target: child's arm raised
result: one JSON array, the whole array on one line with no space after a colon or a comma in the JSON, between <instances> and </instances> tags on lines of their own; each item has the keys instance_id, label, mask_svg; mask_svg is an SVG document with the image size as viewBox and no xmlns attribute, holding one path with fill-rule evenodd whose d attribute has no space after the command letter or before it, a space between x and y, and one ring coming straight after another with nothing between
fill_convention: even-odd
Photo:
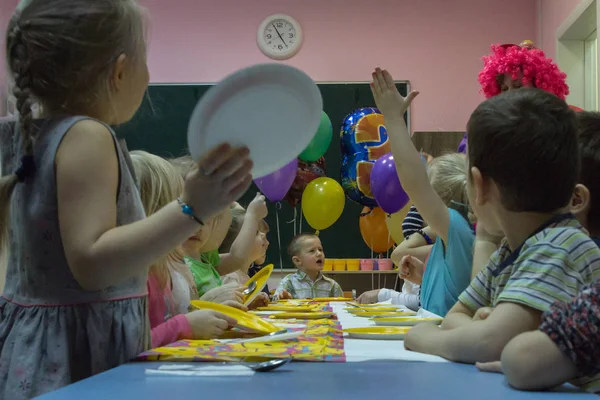
<instances>
[{"instance_id":1,"label":"child's arm raised","mask_svg":"<svg viewBox=\"0 0 600 400\"><path fill-rule=\"evenodd\" d=\"M117 214L116 203L119 181L119 170L115 141L106 127L94 120L85 120L75 124L65 136L56 154L56 171L59 221L65 254L71 271L81 286L88 290L100 290L123 281L135 275L182 243L198 229L198 223L183 214L177 202L173 202L149 217L131 224L117 227ZM199 167L190 172L186 179L183 201L194 208L197 219L206 220L215 215L244 193L251 183L251 164L247 148L232 149L229 145L221 145L207 154L199 163Z\"/></svg>"},{"instance_id":2,"label":"child's arm raised","mask_svg":"<svg viewBox=\"0 0 600 400\"><path fill-rule=\"evenodd\" d=\"M221 254L219 264L217 268L220 275L224 275L248 267L254 261L252 252L259 226L260 221L264 219L268 214L265 197L258 192L254 199L249 205L240 231L231 246L229 253Z\"/></svg>"},{"instance_id":3,"label":"child's arm raised","mask_svg":"<svg viewBox=\"0 0 600 400\"><path fill-rule=\"evenodd\" d=\"M404 120L404 114L418 93L413 91L405 98L401 96L396 87L392 77L387 71L377 68L373 73L371 87L376 104L385 117L385 122L398 176L403 188L426 222L446 243L447 241L450 219L448 209L430 184L426 168L412 142Z\"/></svg>"}]
</instances>

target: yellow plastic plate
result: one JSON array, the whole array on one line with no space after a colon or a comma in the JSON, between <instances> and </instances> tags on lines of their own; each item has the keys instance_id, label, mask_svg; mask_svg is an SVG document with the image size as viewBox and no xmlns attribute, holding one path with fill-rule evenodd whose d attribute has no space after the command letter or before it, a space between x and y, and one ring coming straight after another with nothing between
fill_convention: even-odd
<instances>
[{"instance_id":1,"label":"yellow plastic plate","mask_svg":"<svg viewBox=\"0 0 600 400\"><path fill-rule=\"evenodd\" d=\"M356 314L366 312L397 312L401 311L398 308L394 307L381 307L373 309L374 308L354 308L351 307L343 309L353 314Z\"/></svg>"},{"instance_id":2,"label":"yellow plastic plate","mask_svg":"<svg viewBox=\"0 0 600 400\"><path fill-rule=\"evenodd\" d=\"M330 318L333 314L333 312L312 312L308 313L298 312L282 312L284 313L273 314L268 318L277 319L319 319Z\"/></svg>"},{"instance_id":3,"label":"yellow plastic plate","mask_svg":"<svg viewBox=\"0 0 600 400\"><path fill-rule=\"evenodd\" d=\"M354 314L355 316L362 317L376 318L381 317L405 317L412 316L416 315L416 313L407 311L406 312L400 311L401 312L385 311L364 311L366 312L356 313Z\"/></svg>"},{"instance_id":4,"label":"yellow plastic plate","mask_svg":"<svg viewBox=\"0 0 600 400\"><path fill-rule=\"evenodd\" d=\"M373 318L370 320L374 321L377 326L413 326L420 323L425 322L431 322L435 323L439 325L443 319L441 318L425 318L409 317L391 318L387 318Z\"/></svg>"},{"instance_id":5,"label":"yellow plastic plate","mask_svg":"<svg viewBox=\"0 0 600 400\"><path fill-rule=\"evenodd\" d=\"M252 302L261 292L266 285L269 278L273 270L273 264L269 264L261 269L261 270L243 285L247 287L253 282L257 282L254 291L245 296L244 301L244 305L249 306Z\"/></svg>"},{"instance_id":6,"label":"yellow plastic plate","mask_svg":"<svg viewBox=\"0 0 600 400\"><path fill-rule=\"evenodd\" d=\"M266 321L259 316L228 306L221 304L198 300L191 301L191 306L197 309L206 309L216 311L236 319L237 323L236 327L242 330L258 333L266 334L278 331L281 329Z\"/></svg>"},{"instance_id":7,"label":"yellow plastic plate","mask_svg":"<svg viewBox=\"0 0 600 400\"><path fill-rule=\"evenodd\" d=\"M366 327L345 329L343 332L347 333L350 338L358 339L381 340L403 340L405 335L411 328L409 327L388 327L376 326L374 327Z\"/></svg>"},{"instance_id":8,"label":"yellow plastic plate","mask_svg":"<svg viewBox=\"0 0 600 400\"><path fill-rule=\"evenodd\" d=\"M300 312L311 312L315 310L315 307L305 306L283 305L270 305L266 307L258 307L257 310L262 311L279 311Z\"/></svg>"}]
</instances>

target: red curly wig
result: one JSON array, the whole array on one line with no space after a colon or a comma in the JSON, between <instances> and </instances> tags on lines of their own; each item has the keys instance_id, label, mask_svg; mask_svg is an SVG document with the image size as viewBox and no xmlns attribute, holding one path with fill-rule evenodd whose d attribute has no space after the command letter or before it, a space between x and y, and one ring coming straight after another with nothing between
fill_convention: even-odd
<instances>
[{"instance_id":1,"label":"red curly wig","mask_svg":"<svg viewBox=\"0 0 600 400\"><path fill-rule=\"evenodd\" d=\"M557 65L550 59L546 57L543 51L534 47L527 41L519 45L492 45L492 54L483 57L484 67L478 77L483 94L488 98L498 95L501 91L498 76L509 75L514 80L521 79L522 85L531 85L549 92L564 100L569 93L569 89L566 83L566 74L560 71Z\"/></svg>"}]
</instances>

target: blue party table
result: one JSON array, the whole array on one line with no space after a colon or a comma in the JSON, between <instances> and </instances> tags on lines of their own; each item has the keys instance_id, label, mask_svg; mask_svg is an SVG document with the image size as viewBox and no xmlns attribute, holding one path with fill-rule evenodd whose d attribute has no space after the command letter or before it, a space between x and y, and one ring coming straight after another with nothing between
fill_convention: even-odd
<instances>
[{"instance_id":1,"label":"blue party table","mask_svg":"<svg viewBox=\"0 0 600 400\"><path fill-rule=\"evenodd\" d=\"M135 363L127 364L56 391L41 397L45 400L63 399L76 400L165 399L211 399L218 400L241 399L283 399L287 400L326 399L381 399L406 399L455 400L474 399L497 400L539 400L551 399L562 400L595 399L593 395L584 393L571 386L565 386L550 392L522 392L509 388L502 375L478 372L474 366L450 363L443 363L373 361L353 363L321 363L293 362L273 372L259 373L246 377L206 377L146 376L145 369L158 367L167 363Z\"/></svg>"}]
</instances>

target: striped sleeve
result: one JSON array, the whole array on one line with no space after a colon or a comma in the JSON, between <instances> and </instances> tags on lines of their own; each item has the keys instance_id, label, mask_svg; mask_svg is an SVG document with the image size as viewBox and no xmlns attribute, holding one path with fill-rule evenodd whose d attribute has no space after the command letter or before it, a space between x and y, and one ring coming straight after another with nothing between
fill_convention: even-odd
<instances>
[{"instance_id":1,"label":"striped sleeve","mask_svg":"<svg viewBox=\"0 0 600 400\"><path fill-rule=\"evenodd\" d=\"M344 297L344 294L342 289L340 285L335 281L333 281L332 290L332 297Z\"/></svg>"},{"instance_id":2,"label":"striped sleeve","mask_svg":"<svg viewBox=\"0 0 600 400\"><path fill-rule=\"evenodd\" d=\"M522 251L515 263L512 274L497 301L518 303L540 311L546 311L556 301L567 302L577 295L584 285L591 283L593 279L598 279L600 251L593 241L579 229L571 228L552 229L543 240L530 246Z\"/></svg>"},{"instance_id":3,"label":"striped sleeve","mask_svg":"<svg viewBox=\"0 0 600 400\"><path fill-rule=\"evenodd\" d=\"M481 270L471 282L467 288L460 294L458 301L474 312L480 308L485 307L492 307L492 281L493 277L492 270L495 266L491 261L485 268Z\"/></svg>"},{"instance_id":4,"label":"striped sleeve","mask_svg":"<svg viewBox=\"0 0 600 400\"><path fill-rule=\"evenodd\" d=\"M402 223L402 228L404 237L407 238L413 234L424 228L425 223L422 217L414 205L410 207L409 211L404 219Z\"/></svg>"},{"instance_id":5,"label":"striped sleeve","mask_svg":"<svg viewBox=\"0 0 600 400\"><path fill-rule=\"evenodd\" d=\"M293 285L291 281L292 274L288 275L286 275L280 282L275 295L277 297L285 290L289 292L292 296L294 299L295 297L295 292L293 289Z\"/></svg>"}]
</instances>

